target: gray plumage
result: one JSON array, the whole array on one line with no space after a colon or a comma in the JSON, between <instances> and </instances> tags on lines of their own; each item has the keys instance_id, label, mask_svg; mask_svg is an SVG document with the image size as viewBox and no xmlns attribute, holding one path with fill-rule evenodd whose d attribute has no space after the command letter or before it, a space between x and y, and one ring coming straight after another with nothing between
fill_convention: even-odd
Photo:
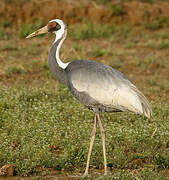
<instances>
[{"instance_id":1,"label":"gray plumage","mask_svg":"<svg viewBox=\"0 0 169 180\"><path fill-rule=\"evenodd\" d=\"M49 55L49 67L54 77L67 86L75 98L79 100L83 104L90 109L96 112L111 112L126 111L130 111L138 114L142 114L149 118L150 118L152 112L149 104L146 98L122 73L115 69L109 66L95 61L85 60L78 60L70 62L67 67L63 69L57 64L56 57L56 50L60 40L56 41L51 48Z\"/></svg>"}]
</instances>

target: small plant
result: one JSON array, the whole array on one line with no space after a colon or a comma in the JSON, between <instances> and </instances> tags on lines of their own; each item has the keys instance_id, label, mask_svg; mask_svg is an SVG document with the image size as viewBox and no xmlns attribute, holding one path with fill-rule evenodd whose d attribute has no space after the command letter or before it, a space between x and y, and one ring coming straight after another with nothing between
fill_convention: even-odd
<instances>
[{"instance_id":1,"label":"small plant","mask_svg":"<svg viewBox=\"0 0 169 180\"><path fill-rule=\"evenodd\" d=\"M6 3L12 3L17 4L21 4L32 1L33 0L18 0L20 1L16 0L2 0Z\"/></svg>"},{"instance_id":2,"label":"small plant","mask_svg":"<svg viewBox=\"0 0 169 180\"><path fill-rule=\"evenodd\" d=\"M158 20L154 20L151 22L146 22L144 25L145 28L151 30L157 30L162 28L162 23Z\"/></svg>"},{"instance_id":3,"label":"small plant","mask_svg":"<svg viewBox=\"0 0 169 180\"><path fill-rule=\"evenodd\" d=\"M152 68L154 64L156 64L158 61L158 59L153 56L151 57L152 56L148 57L144 58L146 59L142 59L136 58L136 60L135 61L138 67L139 66L142 70L142 71L146 71L148 67L149 68Z\"/></svg>"},{"instance_id":4,"label":"small plant","mask_svg":"<svg viewBox=\"0 0 169 180\"><path fill-rule=\"evenodd\" d=\"M0 27L0 39L3 40L4 40L8 39L8 35L5 30L5 29Z\"/></svg>"},{"instance_id":5,"label":"small plant","mask_svg":"<svg viewBox=\"0 0 169 180\"><path fill-rule=\"evenodd\" d=\"M10 75L17 74L21 74L25 71L21 68L19 67L14 67L16 66L9 68L6 70L7 75L12 76Z\"/></svg>"},{"instance_id":6,"label":"small plant","mask_svg":"<svg viewBox=\"0 0 169 180\"><path fill-rule=\"evenodd\" d=\"M121 27L118 29L118 35L122 37L123 38L127 38L129 34L131 31L131 27L125 26Z\"/></svg>"},{"instance_id":7,"label":"small plant","mask_svg":"<svg viewBox=\"0 0 169 180\"><path fill-rule=\"evenodd\" d=\"M20 23L19 28L18 34L19 38L24 38L32 32L36 30L36 28L34 24L30 24Z\"/></svg>"},{"instance_id":8,"label":"small plant","mask_svg":"<svg viewBox=\"0 0 169 180\"><path fill-rule=\"evenodd\" d=\"M74 50L79 51L81 50L81 46L78 44L74 44L73 46Z\"/></svg>"},{"instance_id":9,"label":"small plant","mask_svg":"<svg viewBox=\"0 0 169 180\"><path fill-rule=\"evenodd\" d=\"M46 61L45 61L42 66L45 70L49 70L48 62Z\"/></svg>"},{"instance_id":10,"label":"small plant","mask_svg":"<svg viewBox=\"0 0 169 180\"><path fill-rule=\"evenodd\" d=\"M169 35L168 32L162 31L163 32L159 32L158 37L162 39L169 39Z\"/></svg>"},{"instance_id":11,"label":"small plant","mask_svg":"<svg viewBox=\"0 0 169 180\"><path fill-rule=\"evenodd\" d=\"M123 7L119 4L111 6L111 10L113 15L121 15L125 14L125 11Z\"/></svg>"},{"instance_id":12,"label":"small plant","mask_svg":"<svg viewBox=\"0 0 169 180\"><path fill-rule=\"evenodd\" d=\"M97 4L106 4L111 1L107 0L95 0Z\"/></svg>"},{"instance_id":13,"label":"small plant","mask_svg":"<svg viewBox=\"0 0 169 180\"><path fill-rule=\"evenodd\" d=\"M166 39L166 40L160 43L160 48L163 49L169 49L169 39Z\"/></svg>"},{"instance_id":14,"label":"small plant","mask_svg":"<svg viewBox=\"0 0 169 180\"><path fill-rule=\"evenodd\" d=\"M17 46L13 44L6 44L8 45L4 45L1 49L0 47L0 50L5 51L13 51L18 50Z\"/></svg>"},{"instance_id":15,"label":"small plant","mask_svg":"<svg viewBox=\"0 0 169 180\"><path fill-rule=\"evenodd\" d=\"M156 154L155 161L155 163L159 166L157 167L161 169L168 168L169 168L169 157L165 157L159 154L157 156Z\"/></svg>"},{"instance_id":16,"label":"small plant","mask_svg":"<svg viewBox=\"0 0 169 180\"><path fill-rule=\"evenodd\" d=\"M10 26L10 25L12 21L12 19L10 17L9 19L1 20L0 23L0 27L6 28L6 27Z\"/></svg>"},{"instance_id":17,"label":"small plant","mask_svg":"<svg viewBox=\"0 0 169 180\"><path fill-rule=\"evenodd\" d=\"M168 28L169 26L169 18L165 18L164 23Z\"/></svg>"},{"instance_id":18,"label":"small plant","mask_svg":"<svg viewBox=\"0 0 169 180\"><path fill-rule=\"evenodd\" d=\"M93 52L93 56L96 57L98 57L108 55L108 51L105 49L101 49L98 47L96 47Z\"/></svg>"}]
</instances>

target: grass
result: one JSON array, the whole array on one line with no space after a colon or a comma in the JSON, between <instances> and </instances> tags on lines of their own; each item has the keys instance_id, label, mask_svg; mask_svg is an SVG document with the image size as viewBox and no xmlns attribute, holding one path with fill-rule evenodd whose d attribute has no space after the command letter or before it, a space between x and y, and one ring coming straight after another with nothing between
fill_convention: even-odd
<instances>
[{"instance_id":1,"label":"grass","mask_svg":"<svg viewBox=\"0 0 169 180\"><path fill-rule=\"evenodd\" d=\"M8 39L8 34L5 29L6 28L0 27L0 40L4 40Z\"/></svg>"},{"instance_id":2,"label":"grass","mask_svg":"<svg viewBox=\"0 0 169 180\"><path fill-rule=\"evenodd\" d=\"M145 28L151 30L157 30L162 28L162 22L161 24L160 20L152 20L154 21L144 23Z\"/></svg>"},{"instance_id":3,"label":"grass","mask_svg":"<svg viewBox=\"0 0 169 180\"><path fill-rule=\"evenodd\" d=\"M14 165L17 174L28 174L35 171L40 166L44 168L53 167L58 170L66 169L70 171L77 167L81 173L84 170L86 161L92 124L93 113L84 108L75 100L64 86L57 88L48 88L44 87L39 89L35 88L28 89L20 86L7 87L3 86L0 89L0 146L0 165L9 163ZM108 166L113 169L118 169L122 172L118 177L131 177L132 170L124 173L122 169L137 169L139 175L151 179L155 173L164 169L169 168L169 161L167 153L169 143L168 138L168 121L166 120L169 115L168 111L169 105L167 104L161 106L157 103L153 108L154 117L150 121L146 118L128 113L109 114L103 113L101 114L106 132L106 141L108 162ZM101 138L98 129L91 160L91 166L97 169L103 168L103 160L101 148ZM144 173L146 168L147 174ZM118 174L113 174L114 177Z\"/></svg>"},{"instance_id":4,"label":"grass","mask_svg":"<svg viewBox=\"0 0 169 180\"><path fill-rule=\"evenodd\" d=\"M16 74L20 74L24 73L24 69L19 67L14 66L12 67L11 67L7 69L6 68L6 73L8 76L12 76Z\"/></svg>"},{"instance_id":5,"label":"grass","mask_svg":"<svg viewBox=\"0 0 169 180\"><path fill-rule=\"evenodd\" d=\"M164 41L160 43L160 48L162 49L167 48L165 49L169 49L169 39L168 39L164 40Z\"/></svg>"},{"instance_id":6,"label":"grass","mask_svg":"<svg viewBox=\"0 0 169 180\"><path fill-rule=\"evenodd\" d=\"M121 15L125 14L125 12L124 8L119 4L115 5L113 5L111 6L111 10L113 15Z\"/></svg>"},{"instance_id":7,"label":"grass","mask_svg":"<svg viewBox=\"0 0 169 180\"><path fill-rule=\"evenodd\" d=\"M3 0L4 2L8 4L9 3L20 4L22 4L33 1L31 0L19 0L21 1L13 0Z\"/></svg>"},{"instance_id":8,"label":"grass","mask_svg":"<svg viewBox=\"0 0 169 180\"><path fill-rule=\"evenodd\" d=\"M10 18L7 20L1 20L0 23L0 27L7 28L5 27L9 27L12 21L12 19Z\"/></svg>"},{"instance_id":9,"label":"grass","mask_svg":"<svg viewBox=\"0 0 169 180\"><path fill-rule=\"evenodd\" d=\"M105 56L109 54L107 53L109 53L107 49L102 49L98 47L96 47L93 52L93 56L96 57Z\"/></svg>"},{"instance_id":10,"label":"grass","mask_svg":"<svg viewBox=\"0 0 169 180\"><path fill-rule=\"evenodd\" d=\"M69 31L69 36L73 38L72 39L78 40L82 40L92 38L111 38L109 37L113 36L114 32L115 32L115 28L112 26L105 24L107 25L103 24L96 24L98 23L93 24L86 22L88 23L79 24L75 24L70 26Z\"/></svg>"},{"instance_id":11,"label":"grass","mask_svg":"<svg viewBox=\"0 0 169 180\"><path fill-rule=\"evenodd\" d=\"M18 49L16 48L18 47L12 44L8 44L3 46L0 48L0 50L5 51L17 51Z\"/></svg>"},{"instance_id":12,"label":"grass","mask_svg":"<svg viewBox=\"0 0 169 180\"><path fill-rule=\"evenodd\" d=\"M32 23L28 23L20 22L18 24L18 37L20 38L24 38L29 35L29 34L33 32L44 25L45 24L47 23L43 20L39 19L35 19L34 21L36 22Z\"/></svg>"}]
</instances>

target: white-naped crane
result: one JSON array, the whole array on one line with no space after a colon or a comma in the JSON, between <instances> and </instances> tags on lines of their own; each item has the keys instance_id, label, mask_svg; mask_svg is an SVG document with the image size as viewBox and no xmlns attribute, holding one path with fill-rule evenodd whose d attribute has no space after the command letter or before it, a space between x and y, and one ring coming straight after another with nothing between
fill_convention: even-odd
<instances>
[{"instance_id":1,"label":"white-naped crane","mask_svg":"<svg viewBox=\"0 0 169 180\"><path fill-rule=\"evenodd\" d=\"M149 118L151 117L152 111L149 103L145 96L119 71L109 66L95 61L87 60L78 60L66 63L61 61L59 55L60 48L67 35L67 27L62 20L58 19L53 19L44 27L34 32L25 38L29 38L41 34L50 32L55 33L56 37L54 42L50 50L48 58L48 62L50 70L54 77L66 86L77 100L85 106L94 111L94 122L93 129L91 135L90 145L88 155L86 167L85 171L84 176L88 175L89 165L90 158L95 137L97 120L98 120L101 132L102 142L103 147L104 165L105 174L107 174L107 162L106 158L105 137L105 132L98 112L116 112L129 111L137 114L141 114Z\"/></svg>"}]
</instances>

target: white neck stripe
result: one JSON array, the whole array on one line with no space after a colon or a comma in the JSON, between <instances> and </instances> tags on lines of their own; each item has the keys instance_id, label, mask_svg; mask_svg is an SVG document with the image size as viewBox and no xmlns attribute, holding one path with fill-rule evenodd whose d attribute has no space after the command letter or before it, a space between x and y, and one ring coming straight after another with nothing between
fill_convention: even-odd
<instances>
[{"instance_id":1,"label":"white neck stripe","mask_svg":"<svg viewBox=\"0 0 169 180\"><path fill-rule=\"evenodd\" d=\"M69 62L68 63L64 63L61 61L59 56L60 48L62 44L66 37L66 33L64 29L65 28L62 28L54 34L56 34L56 37L54 43L60 39L62 40L60 41L56 50L56 60L60 68L61 67L63 69L64 69L68 66Z\"/></svg>"}]
</instances>

